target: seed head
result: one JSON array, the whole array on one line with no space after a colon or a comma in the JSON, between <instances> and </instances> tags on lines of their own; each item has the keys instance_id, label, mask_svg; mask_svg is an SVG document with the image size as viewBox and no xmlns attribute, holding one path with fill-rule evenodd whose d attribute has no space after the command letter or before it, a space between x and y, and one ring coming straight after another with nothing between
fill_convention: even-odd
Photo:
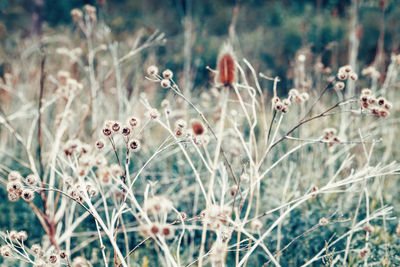
<instances>
[{"instance_id":1,"label":"seed head","mask_svg":"<svg viewBox=\"0 0 400 267\"><path fill-rule=\"evenodd\" d=\"M34 193L31 189L25 188L22 192L21 196L25 201L30 202L34 199Z\"/></svg>"},{"instance_id":2,"label":"seed head","mask_svg":"<svg viewBox=\"0 0 400 267\"><path fill-rule=\"evenodd\" d=\"M250 226L253 231L257 231L261 229L262 225L263 225L261 221L257 219L253 220L252 219Z\"/></svg>"},{"instance_id":3,"label":"seed head","mask_svg":"<svg viewBox=\"0 0 400 267\"><path fill-rule=\"evenodd\" d=\"M283 105L281 101L279 101L275 103L274 107L276 111L282 111Z\"/></svg>"},{"instance_id":4,"label":"seed head","mask_svg":"<svg viewBox=\"0 0 400 267\"><path fill-rule=\"evenodd\" d=\"M321 226L325 226L329 224L329 220L327 218L323 217L321 219L320 217L319 224Z\"/></svg>"},{"instance_id":5,"label":"seed head","mask_svg":"<svg viewBox=\"0 0 400 267\"><path fill-rule=\"evenodd\" d=\"M200 120L194 119L191 122L192 132L193 130L194 135L199 136L204 134L206 130L205 129L205 128Z\"/></svg>"},{"instance_id":6,"label":"seed head","mask_svg":"<svg viewBox=\"0 0 400 267\"><path fill-rule=\"evenodd\" d=\"M134 127L138 125L139 121L136 117L131 117L128 122L131 127Z\"/></svg>"},{"instance_id":7,"label":"seed head","mask_svg":"<svg viewBox=\"0 0 400 267\"><path fill-rule=\"evenodd\" d=\"M31 250L34 255L39 255L41 251L41 246L38 244L34 244L33 246L32 244Z\"/></svg>"},{"instance_id":8,"label":"seed head","mask_svg":"<svg viewBox=\"0 0 400 267\"><path fill-rule=\"evenodd\" d=\"M162 79L160 83L161 87L165 88L169 88L171 87L171 83L170 80L166 79Z\"/></svg>"},{"instance_id":9,"label":"seed head","mask_svg":"<svg viewBox=\"0 0 400 267\"><path fill-rule=\"evenodd\" d=\"M130 128L125 126L126 127L123 127L122 131L122 135L127 137L128 136L129 136L131 131Z\"/></svg>"},{"instance_id":10,"label":"seed head","mask_svg":"<svg viewBox=\"0 0 400 267\"><path fill-rule=\"evenodd\" d=\"M26 184L31 185L29 186L33 186L37 185L38 181L39 183L39 179L36 175L32 174L29 174L25 179Z\"/></svg>"},{"instance_id":11,"label":"seed head","mask_svg":"<svg viewBox=\"0 0 400 267\"><path fill-rule=\"evenodd\" d=\"M163 71L162 75L164 79L172 79L173 77L173 72L171 70L167 69Z\"/></svg>"},{"instance_id":12,"label":"seed head","mask_svg":"<svg viewBox=\"0 0 400 267\"><path fill-rule=\"evenodd\" d=\"M115 121L112 125L112 129L114 132L118 132L120 130L121 126L119 122L117 121Z\"/></svg>"},{"instance_id":13,"label":"seed head","mask_svg":"<svg viewBox=\"0 0 400 267\"><path fill-rule=\"evenodd\" d=\"M371 95L372 93L372 91L368 88L364 88L361 90L361 94L364 95Z\"/></svg>"},{"instance_id":14,"label":"seed head","mask_svg":"<svg viewBox=\"0 0 400 267\"><path fill-rule=\"evenodd\" d=\"M377 100L378 105L383 106L386 102L385 98L383 97L379 97Z\"/></svg>"},{"instance_id":15,"label":"seed head","mask_svg":"<svg viewBox=\"0 0 400 267\"><path fill-rule=\"evenodd\" d=\"M148 67L147 70L147 74L150 76L154 76L158 74L158 68L156 66L152 65Z\"/></svg>"},{"instance_id":16,"label":"seed head","mask_svg":"<svg viewBox=\"0 0 400 267\"><path fill-rule=\"evenodd\" d=\"M344 72L345 71L340 71L339 73L338 71L337 78L341 80L346 80L348 77L348 73Z\"/></svg>"},{"instance_id":17,"label":"seed head","mask_svg":"<svg viewBox=\"0 0 400 267\"><path fill-rule=\"evenodd\" d=\"M149 111L149 115L151 119L157 119L160 115L160 114L157 109L153 108Z\"/></svg>"},{"instance_id":18,"label":"seed head","mask_svg":"<svg viewBox=\"0 0 400 267\"><path fill-rule=\"evenodd\" d=\"M96 148L100 150L104 148L105 144L103 140L101 139L97 141L96 142L95 144Z\"/></svg>"},{"instance_id":19,"label":"seed head","mask_svg":"<svg viewBox=\"0 0 400 267\"><path fill-rule=\"evenodd\" d=\"M133 139L135 140L131 140L129 143L129 147L134 151L138 151L139 150L141 145L140 146L140 141L136 139Z\"/></svg>"},{"instance_id":20,"label":"seed head","mask_svg":"<svg viewBox=\"0 0 400 267\"><path fill-rule=\"evenodd\" d=\"M228 43L225 43L222 47L217 60L217 74L215 80L216 84L218 85L222 85L226 87L234 85L232 84L237 81L237 68L235 64L235 56L233 52L232 46Z\"/></svg>"},{"instance_id":21,"label":"seed head","mask_svg":"<svg viewBox=\"0 0 400 267\"><path fill-rule=\"evenodd\" d=\"M10 257L12 255L12 251L10 246L8 245L4 245L0 247L0 255L4 257Z\"/></svg>"},{"instance_id":22,"label":"seed head","mask_svg":"<svg viewBox=\"0 0 400 267\"><path fill-rule=\"evenodd\" d=\"M349 76L350 79L354 81L358 80L358 76L355 72L351 72Z\"/></svg>"},{"instance_id":23,"label":"seed head","mask_svg":"<svg viewBox=\"0 0 400 267\"><path fill-rule=\"evenodd\" d=\"M107 128L103 128L102 133L103 131L104 136L108 137L111 136L112 132L111 129L106 127Z\"/></svg>"},{"instance_id":24,"label":"seed head","mask_svg":"<svg viewBox=\"0 0 400 267\"><path fill-rule=\"evenodd\" d=\"M344 82L338 81L340 82L336 82L334 86L335 89L340 91L344 89L345 87L345 86Z\"/></svg>"},{"instance_id":25,"label":"seed head","mask_svg":"<svg viewBox=\"0 0 400 267\"><path fill-rule=\"evenodd\" d=\"M8 175L8 181L15 181L20 180L22 179L22 175L17 171L11 171Z\"/></svg>"}]
</instances>

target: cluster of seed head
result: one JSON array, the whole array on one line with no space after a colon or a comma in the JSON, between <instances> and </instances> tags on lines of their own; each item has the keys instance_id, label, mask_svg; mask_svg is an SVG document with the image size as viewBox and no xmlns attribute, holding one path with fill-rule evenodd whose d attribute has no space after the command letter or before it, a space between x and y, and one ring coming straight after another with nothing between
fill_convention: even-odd
<instances>
[{"instance_id":1,"label":"cluster of seed head","mask_svg":"<svg viewBox=\"0 0 400 267\"><path fill-rule=\"evenodd\" d=\"M358 80L358 74L353 71L351 66L350 65L347 65L340 67L338 72L337 75L337 79L340 81L338 81L334 84L334 88L339 91L341 91L345 88L345 84L344 81L347 80L351 79L350 80L354 81Z\"/></svg>"},{"instance_id":2,"label":"cluster of seed head","mask_svg":"<svg viewBox=\"0 0 400 267\"><path fill-rule=\"evenodd\" d=\"M98 190L98 189L94 183L90 181L76 181L70 176L65 176L63 180L68 190L68 194L77 201L79 202L83 202L85 194L85 192L87 193L89 197L92 197L97 195L99 191Z\"/></svg>"},{"instance_id":3,"label":"cluster of seed head","mask_svg":"<svg viewBox=\"0 0 400 267\"><path fill-rule=\"evenodd\" d=\"M372 66L369 66L365 68L361 71L361 75L370 77L375 79L379 79L381 75L379 71L377 70L376 69L376 68Z\"/></svg>"},{"instance_id":4,"label":"cluster of seed head","mask_svg":"<svg viewBox=\"0 0 400 267\"><path fill-rule=\"evenodd\" d=\"M171 70L167 69L162 72L162 76L159 75L159 70L157 66L152 65L147 68L147 73L150 77L155 78L160 82L161 87L166 88L170 88L172 85L171 81L173 77L173 73Z\"/></svg>"},{"instance_id":5,"label":"cluster of seed head","mask_svg":"<svg viewBox=\"0 0 400 267\"><path fill-rule=\"evenodd\" d=\"M306 102L309 98L309 93L305 92L300 93L297 89L293 88L288 92L289 97L281 100L278 96L273 97L271 101L273 106L276 111L285 113L288 112L289 106L293 103L302 104L300 103Z\"/></svg>"},{"instance_id":6,"label":"cluster of seed head","mask_svg":"<svg viewBox=\"0 0 400 267\"><path fill-rule=\"evenodd\" d=\"M187 125L186 121L182 120L184 119L180 119L176 121L175 126L175 135L178 137L182 137L191 138L196 145L206 145L209 143L210 139L209 135L207 133L207 129L201 121L202 120L194 119L190 120L189 125L190 123L190 129Z\"/></svg>"},{"instance_id":7,"label":"cluster of seed head","mask_svg":"<svg viewBox=\"0 0 400 267\"><path fill-rule=\"evenodd\" d=\"M79 157L80 156L87 154L91 151L91 147L89 144L82 142L78 139L71 139L73 140L69 140L64 144L63 149L64 152L66 156L71 156L75 155Z\"/></svg>"},{"instance_id":8,"label":"cluster of seed head","mask_svg":"<svg viewBox=\"0 0 400 267\"><path fill-rule=\"evenodd\" d=\"M42 267L53 266L59 266L62 264L62 260L67 258L67 255L65 251L57 251L51 250L47 252L39 244L35 244L33 245L32 245L29 252L34 256L35 260L35 267L38 266Z\"/></svg>"},{"instance_id":9,"label":"cluster of seed head","mask_svg":"<svg viewBox=\"0 0 400 267\"><path fill-rule=\"evenodd\" d=\"M110 185L113 179L113 178L119 180L124 173L123 169L119 164L115 163L108 166L105 165L98 168L96 173L98 178L102 184L106 185Z\"/></svg>"},{"instance_id":10,"label":"cluster of seed head","mask_svg":"<svg viewBox=\"0 0 400 267\"><path fill-rule=\"evenodd\" d=\"M174 237L175 231L174 227L172 225L165 223L152 223L150 224L145 224L140 226L139 228L139 232L144 236L151 236L154 238L158 235L163 237L166 239L171 239Z\"/></svg>"},{"instance_id":11,"label":"cluster of seed head","mask_svg":"<svg viewBox=\"0 0 400 267\"><path fill-rule=\"evenodd\" d=\"M64 99L68 99L71 95L75 95L80 91L83 89L83 85L77 81L77 80L70 77L70 73L66 71L59 71L57 74L57 79L59 86L56 90L56 94L64 98Z\"/></svg>"},{"instance_id":12,"label":"cluster of seed head","mask_svg":"<svg viewBox=\"0 0 400 267\"><path fill-rule=\"evenodd\" d=\"M34 198L34 192L31 188L37 185L39 181L39 179L36 175L32 174L29 175L24 179L21 174L17 171L11 171L8 175L7 190L8 194L8 198L11 202L15 202L19 200L21 198L26 201L29 202L33 200Z\"/></svg>"},{"instance_id":13,"label":"cluster of seed head","mask_svg":"<svg viewBox=\"0 0 400 267\"><path fill-rule=\"evenodd\" d=\"M326 142L328 147L332 147L333 145L342 142L336 134L337 133L336 129L332 128L326 128L325 130L324 128L324 133L322 139Z\"/></svg>"},{"instance_id":14,"label":"cluster of seed head","mask_svg":"<svg viewBox=\"0 0 400 267\"><path fill-rule=\"evenodd\" d=\"M157 195L146 199L144 203L144 210L148 215L152 215L155 216L167 214L172 210L173 206L172 202L167 198L165 196Z\"/></svg>"},{"instance_id":15,"label":"cluster of seed head","mask_svg":"<svg viewBox=\"0 0 400 267\"><path fill-rule=\"evenodd\" d=\"M227 206L222 206L212 204L200 213L200 216L203 224L206 224L208 228L214 231L215 231L219 230L222 226L226 225L230 218L231 214L231 207Z\"/></svg>"},{"instance_id":16,"label":"cluster of seed head","mask_svg":"<svg viewBox=\"0 0 400 267\"><path fill-rule=\"evenodd\" d=\"M379 97L377 98L373 95L372 94L371 90L367 88L363 88L361 92L360 99L361 105L363 109L366 109L370 111L372 115L382 118L387 118L390 114L389 110L390 111L392 107L392 106L391 102L390 102L383 97Z\"/></svg>"},{"instance_id":17,"label":"cluster of seed head","mask_svg":"<svg viewBox=\"0 0 400 267\"><path fill-rule=\"evenodd\" d=\"M134 135L134 130L137 129L140 122L138 118L134 117L130 117L127 122L126 125L122 125L119 121L106 121L103 128L102 133L104 136L110 138L115 135L122 135L127 142L128 148L135 152L140 151L140 141L136 139L131 139ZM104 148L105 142L101 139L95 143L96 148L100 150Z\"/></svg>"}]
</instances>

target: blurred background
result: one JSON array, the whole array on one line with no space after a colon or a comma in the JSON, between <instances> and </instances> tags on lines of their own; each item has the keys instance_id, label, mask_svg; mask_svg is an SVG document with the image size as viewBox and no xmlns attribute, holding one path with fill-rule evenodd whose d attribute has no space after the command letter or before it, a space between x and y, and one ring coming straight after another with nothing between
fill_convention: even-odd
<instances>
[{"instance_id":1,"label":"blurred background","mask_svg":"<svg viewBox=\"0 0 400 267\"><path fill-rule=\"evenodd\" d=\"M400 6L397 0L353 0L353 5L357 6L357 11L352 13L352 0L318 0L272 1L250 0L246 1L178 0L159 1L155 0L120 0L116 1L102 0L93 1L73 0L0 0L0 54L15 53L13 40L20 37L27 38L32 35L55 32L60 30L71 31L72 20L69 12L74 8L80 8L86 4L95 5L99 11L99 19L110 27L116 40L127 40L138 28L150 33L157 29L165 33L168 39L166 45L157 49L158 62L175 69L182 69L188 59L193 72L194 85L203 85L209 81L209 72L204 68L208 65L215 66L215 61L221 42L229 38L229 25L235 24L235 36L234 45L239 57L245 57L255 64L256 69L264 70L272 75L277 75L283 78L282 87L290 90L292 74L290 68L298 50L311 55L326 66L334 68L341 64L349 64L349 37L352 32L359 41L358 60L362 66L374 64L378 71L383 71L391 53L399 51L400 33ZM0 59L2 67L7 63Z\"/></svg>"}]
</instances>

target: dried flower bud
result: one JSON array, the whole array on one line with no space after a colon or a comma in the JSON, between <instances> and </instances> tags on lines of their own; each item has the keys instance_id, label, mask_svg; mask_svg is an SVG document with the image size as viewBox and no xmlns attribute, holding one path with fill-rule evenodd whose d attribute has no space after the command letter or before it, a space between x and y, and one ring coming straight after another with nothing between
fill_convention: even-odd
<instances>
[{"instance_id":1,"label":"dried flower bud","mask_svg":"<svg viewBox=\"0 0 400 267\"><path fill-rule=\"evenodd\" d=\"M372 93L372 91L368 88L364 88L361 90L361 94L364 95L371 95Z\"/></svg>"},{"instance_id":2,"label":"dried flower bud","mask_svg":"<svg viewBox=\"0 0 400 267\"><path fill-rule=\"evenodd\" d=\"M254 231L256 231L260 230L263 225L261 221L257 219L251 221L250 228Z\"/></svg>"},{"instance_id":3,"label":"dried flower bud","mask_svg":"<svg viewBox=\"0 0 400 267\"><path fill-rule=\"evenodd\" d=\"M16 192L22 190L23 186L21 182L19 180L15 180L15 181L8 182L7 185L7 190L8 192L12 191Z\"/></svg>"},{"instance_id":4,"label":"dried flower bud","mask_svg":"<svg viewBox=\"0 0 400 267\"><path fill-rule=\"evenodd\" d=\"M134 127L138 125L139 121L136 117L131 117L128 122L131 127Z\"/></svg>"},{"instance_id":5,"label":"dried flower bud","mask_svg":"<svg viewBox=\"0 0 400 267\"><path fill-rule=\"evenodd\" d=\"M355 72L351 72L349 76L350 79L354 81L358 80L358 76Z\"/></svg>"},{"instance_id":6,"label":"dried flower bud","mask_svg":"<svg viewBox=\"0 0 400 267\"><path fill-rule=\"evenodd\" d=\"M275 103L274 107L276 111L282 111L283 106L282 102L279 101Z\"/></svg>"},{"instance_id":7,"label":"dried flower bud","mask_svg":"<svg viewBox=\"0 0 400 267\"><path fill-rule=\"evenodd\" d=\"M104 136L108 137L111 136L112 132L110 128L104 128L102 131L104 135Z\"/></svg>"},{"instance_id":8,"label":"dried flower bud","mask_svg":"<svg viewBox=\"0 0 400 267\"><path fill-rule=\"evenodd\" d=\"M151 109L150 109L149 113L148 113L151 119L157 119L160 115L160 114L157 109L153 108Z\"/></svg>"},{"instance_id":9,"label":"dried flower bud","mask_svg":"<svg viewBox=\"0 0 400 267\"><path fill-rule=\"evenodd\" d=\"M119 131L121 127L119 122L117 121L115 121L112 125L112 127L111 127L114 132L118 132Z\"/></svg>"},{"instance_id":10,"label":"dried flower bud","mask_svg":"<svg viewBox=\"0 0 400 267\"><path fill-rule=\"evenodd\" d=\"M125 126L122 130L122 135L127 137L128 135L129 137L131 130L130 132L130 128Z\"/></svg>"},{"instance_id":11,"label":"dried flower bud","mask_svg":"<svg viewBox=\"0 0 400 267\"><path fill-rule=\"evenodd\" d=\"M59 255L61 259L65 259L67 256L66 252L63 250L59 252Z\"/></svg>"},{"instance_id":12,"label":"dried flower bud","mask_svg":"<svg viewBox=\"0 0 400 267\"><path fill-rule=\"evenodd\" d=\"M52 264L56 264L59 260L59 256L57 254L53 253L51 253L48 258L48 261Z\"/></svg>"},{"instance_id":13,"label":"dried flower bud","mask_svg":"<svg viewBox=\"0 0 400 267\"><path fill-rule=\"evenodd\" d=\"M33 246L32 244L31 250L34 255L39 255L41 251L41 246L38 244L34 244Z\"/></svg>"},{"instance_id":14,"label":"dried flower bud","mask_svg":"<svg viewBox=\"0 0 400 267\"><path fill-rule=\"evenodd\" d=\"M140 141L135 139L133 141L132 139L129 143L129 146L132 150L137 151L140 149Z\"/></svg>"},{"instance_id":15,"label":"dried flower bud","mask_svg":"<svg viewBox=\"0 0 400 267\"><path fill-rule=\"evenodd\" d=\"M28 202L31 202L34 198L34 192L30 189L27 188L23 190L21 195L22 199L23 199Z\"/></svg>"},{"instance_id":16,"label":"dried flower bud","mask_svg":"<svg viewBox=\"0 0 400 267\"><path fill-rule=\"evenodd\" d=\"M4 245L0 247L0 255L4 257L10 257L12 255L12 251L10 246L8 245Z\"/></svg>"},{"instance_id":17,"label":"dried flower bud","mask_svg":"<svg viewBox=\"0 0 400 267\"><path fill-rule=\"evenodd\" d=\"M194 135L199 136L204 134L206 130L201 121L196 119L193 119L191 122L191 127L194 134Z\"/></svg>"},{"instance_id":18,"label":"dried flower bud","mask_svg":"<svg viewBox=\"0 0 400 267\"><path fill-rule=\"evenodd\" d=\"M22 179L22 175L17 171L11 171L8 175L8 181L15 181L20 180Z\"/></svg>"},{"instance_id":19,"label":"dried flower bud","mask_svg":"<svg viewBox=\"0 0 400 267\"><path fill-rule=\"evenodd\" d=\"M96 148L100 150L104 148L105 144L103 140L101 139L95 142L97 143L95 144Z\"/></svg>"},{"instance_id":20,"label":"dried flower bud","mask_svg":"<svg viewBox=\"0 0 400 267\"><path fill-rule=\"evenodd\" d=\"M392 108L392 104L390 102L386 102L384 105L384 107L386 110L390 110Z\"/></svg>"},{"instance_id":21,"label":"dried flower bud","mask_svg":"<svg viewBox=\"0 0 400 267\"><path fill-rule=\"evenodd\" d=\"M387 110L383 109L379 110L379 117L383 118L387 118L390 114Z\"/></svg>"},{"instance_id":22,"label":"dried flower bud","mask_svg":"<svg viewBox=\"0 0 400 267\"><path fill-rule=\"evenodd\" d=\"M372 233L374 231L374 227L368 222L364 224L363 229L364 231L368 233Z\"/></svg>"},{"instance_id":23,"label":"dried flower bud","mask_svg":"<svg viewBox=\"0 0 400 267\"><path fill-rule=\"evenodd\" d=\"M323 217L321 219L320 217L319 224L321 226L325 226L329 224L329 220L327 218Z\"/></svg>"},{"instance_id":24,"label":"dried flower bud","mask_svg":"<svg viewBox=\"0 0 400 267\"><path fill-rule=\"evenodd\" d=\"M150 76L154 76L158 74L158 68L156 66L152 65L148 67L147 70L147 74Z\"/></svg>"},{"instance_id":25,"label":"dried flower bud","mask_svg":"<svg viewBox=\"0 0 400 267\"><path fill-rule=\"evenodd\" d=\"M173 72L171 70L167 69L163 71L162 75L164 79L172 79L173 75Z\"/></svg>"},{"instance_id":26,"label":"dried flower bud","mask_svg":"<svg viewBox=\"0 0 400 267\"><path fill-rule=\"evenodd\" d=\"M341 80L346 80L348 78L348 74L346 72L342 71L340 71L339 73L338 71L337 78Z\"/></svg>"},{"instance_id":27,"label":"dried flower bud","mask_svg":"<svg viewBox=\"0 0 400 267\"><path fill-rule=\"evenodd\" d=\"M276 96L272 98L271 101L272 105L274 105L279 102L280 102L280 98Z\"/></svg>"},{"instance_id":28,"label":"dried flower bud","mask_svg":"<svg viewBox=\"0 0 400 267\"><path fill-rule=\"evenodd\" d=\"M161 87L165 88L169 88L171 87L171 83L170 80L166 79L162 79L160 83Z\"/></svg>"},{"instance_id":29,"label":"dried flower bud","mask_svg":"<svg viewBox=\"0 0 400 267\"><path fill-rule=\"evenodd\" d=\"M36 175L32 174L28 175L25 179L26 184L27 184L31 186L36 186L39 181L39 179Z\"/></svg>"},{"instance_id":30,"label":"dried flower bud","mask_svg":"<svg viewBox=\"0 0 400 267\"><path fill-rule=\"evenodd\" d=\"M340 82L336 82L334 86L335 89L340 91L344 89L345 87L345 86L344 82L338 81Z\"/></svg>"},{"instance_id":31,"label":"dried flower bud","mask_svg":"<svg viewBox=\"0 0 400 267\"><path fill-rule=\"evenodd\" d=\"M377 100L378 105L383 106L386 102L385 98L383 97L379 97Z\"/></svg>"}]
</instances>

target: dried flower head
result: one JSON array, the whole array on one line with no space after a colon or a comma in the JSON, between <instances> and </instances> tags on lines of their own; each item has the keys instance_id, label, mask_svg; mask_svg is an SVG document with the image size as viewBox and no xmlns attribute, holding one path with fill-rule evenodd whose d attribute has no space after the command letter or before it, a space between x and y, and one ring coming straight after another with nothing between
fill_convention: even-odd
<instances>
[{"instance_id":1,"label":"dried flower head","mask_svg":"<svg viewBox=\"0 0 400 267\"><path fill-rule=\"evenodd\" d=\"M30 202L34 199L34 193L31 189L25 188L22 192L21 196L25 201Z\"/></svg>"},{"instance_id":2,"label":"dried flower head","mask_svg":"<svg viewBox=\"0 0 400 267\"><path fill-rule=\"evenodd\" d=\"M325 226L329 224L329 219L328 219L324 217L322 217L321 219L320 217L319 224L321 226Z\"/></svg>"},{"instance_id":3,"label":"dried flower head","mask_svg":"<svg viewBox=\"0 0 400 267\"><path fill-rule=\"evenodd\" d=\"M344 89L345 87L345 86L344 82L340 81L338 82L336 82L334 86L335 89L340 91Z\"/></svg>"},{"instance_id":4,"label":"dried flower head","mask_svg":"<svg viewBox=\"0 0 400 267\"><path fill-rule=\"evenodd\" d=\"M167 69L163 71L162 75L164 79L172 79L173 77L173 72L171 70Z\"/></svg>"},{"instance_id":5,"label":"dried flower head","mask_svg":"<svg viewBox=\"0 0 400 267\"><path fill-rule=\"evenodd\" d=\"M206 130L201 121L196 119L192 119L190 123L191 123L191 127L194 135L199 136L204 134Z\"/></svg>"},{"instance_id":6,"label":"dried flower head","mask_svg":"<svg viewBox=\"0 0 400 267\"><path fill-rule=\"evenodd\" d=\"M151 119L157 119L160 115L159 111L157 109L153 108L151 109L150 109L149 113L148 113Z\"/></svg>"},{"instance_id":7,"label":"dried flower head","mask_svg":"<svg viewBox=\"0 0 400 267\"><path fill-rule=\"evenodd\" d=\"M237 68L235 64L236 61L235 58L232 47L229 43L225 43L222 47L219 54L217 61L217 74L215 80L216 85L221 85L226 87L234 85L232 84L237 81Z\"/></svg>"},{"instance_id":8,"label":"dried flower head","mask_svg":"<svg viewBox=\"0 0 400 267\"><path fill-rule=\"evenodd\" d=\"M349 76L350 79L354 81L358 80L358 76L355 72L351 72Z\"/></svg>"},{"instance_id":9,"label":"dried flower head","mask_svg":"<svg viewBox=\"0 0 400 267\"><path fill-rule=\"evenodd\" d=\"M156 66L152 65L148 67L147 70L147 74L150 76L154 76L158 74L158 68Z\"/></svg>"},{"instance_id":10,"label":"dried flower head","mask_svg":"<svg viewBox=\"0 0 400 267\"><path fill-rule=\"evenodd\" d=\"M123 136L127 137L128 136L130 135L131 131L129 127L125 126L124 128L123 126L122 132L121 132Z\"/></svg>"},{"instance_id":11,"label":"dried flower head","mask_svg":"<svg viewBox=\"0 0 400 267\"><path fill-rule=\"evenodd\" d=\"M11 171L8 175L8 181L15 181L20 180L22 179L22 175L17 171Z\"/></svg>"},{"instance_id":12,"label":"dried flower head","mask_svg":"<svg viewBox=\"0 0 400 267\"><path fill-rule=\"evenodd\" d=\"M161 87L165 88L169 88L171 87L171 83L170 80L166 79L162 79L160 83Z\"/></svg>"},{"instance_id":13,"label":"dried flower head","mask_svg":"<svg viewBox=\"0 0 400 267\"><path fill-rule=\"evenodd\" d=\"M139 120L135 117L131 117L128 122L131 127L134 127L138 125L139 124Z\"/></svg>"},{"instance_id":14,"label":"dried flower head","mask_svg":"<svg viewBox=\"0 0 400 267\"><path fill-rule=\"evenodd\" d=\"M4 257L10 257L12 254L12 250L10 246L8 245L4 245L0 247L0 255Z\"/></svg>"},{"instance_id":15,"label":"dried flower head","mask_svg":"<svg viewBox=\"0 0 400 267\"><path fill-rule=\"evenodd\" d=\"M102 132L104 135L104 136L108 137L112 135L112 133L111 129L106 127L107 128L103 128Z\"/></svg>"},{"instance_id":16,"label":"dried flower head","mask_svg":"<svg viewBox=\"0 0 400 267\"><path fill-rule=\"evenodd\" d=\"M72 9L70 13L74 22L78 22L83 16L83 15L82 11L76 8L75 8L73 9Z\"/></svg>"},{"instance_id":17,"label":"dried flower head","mask_svg":"<svg viewBox=\"0 0 400 267\"><path fill-rule=\"evenodd\" d=\"M114 132L119 132L119 131L121 127L120 123L118 121L114 121L111 127Z\"/></svg>"},{"instance_id":18,"label":"dried flower head","mask_svg":"<svg viewBox=\"0 0 400 267\"><path fill-rule=\"evenodd\" d=\"M99 140L97 140L95 144L96 148L100 150L104 148L105 144L103 140L101 139Z\"/></svg>"},{"instance_id":19,"label":"dried flower head","mask_svg":"<svg viewBox=\"0 0 400 267\"><path fill-rule=\"evenodd\" d=\"M140 146L140 141L136 139L134 139L135 140L131 140L129 143L130 150L131 148L133 151L137 151L139 150L141 145Z\"/></svg>"},{"instance_id":20,"label":"dried flower head","mask_svg":"<svg viewBox=\"0 0 400 267\"><path fill-rule=\"evenodd\" d=\"M361 90L361 94L364 95L371 95L372 93L372 91L368 88L364 88Z\"/></svg>"}]
</instances>

